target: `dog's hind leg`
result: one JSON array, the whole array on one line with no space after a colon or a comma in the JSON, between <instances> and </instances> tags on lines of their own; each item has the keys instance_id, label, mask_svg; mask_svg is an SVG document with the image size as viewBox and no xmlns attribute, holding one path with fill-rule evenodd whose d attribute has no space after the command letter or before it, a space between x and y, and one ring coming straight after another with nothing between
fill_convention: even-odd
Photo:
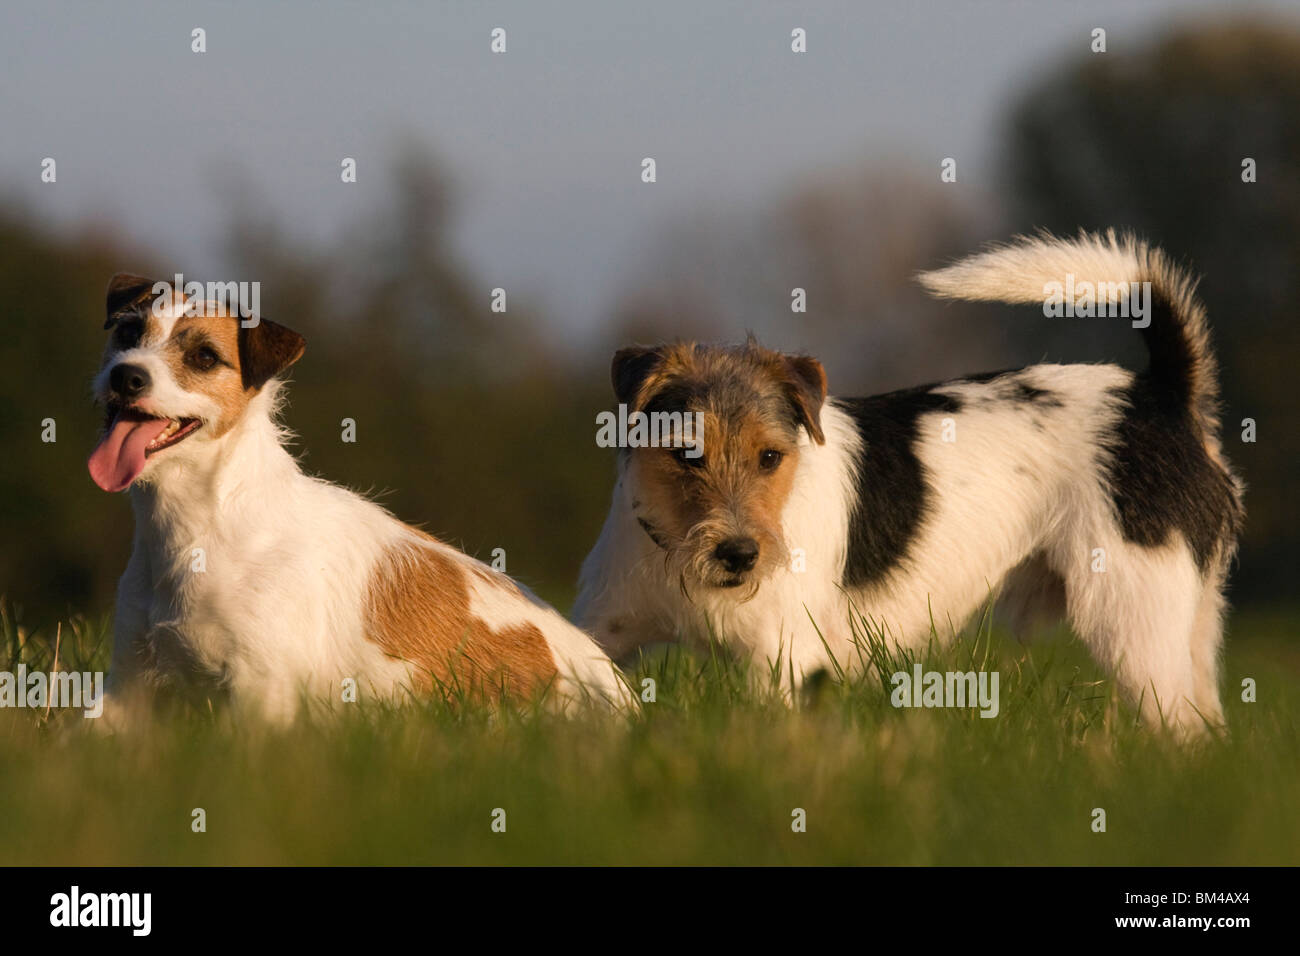
<instances>
[{"instance_id":1,"label":"dog's hind leg","mask_svg":"<svg viewBox=\"0 0 1300 956\"><path fill-rule=\"evenodd\" d=\"M1192 630L1191 645L1195 689L1193 701L1199 711L1214 723L1222 723L1223 719L1219 690L1220 656L1223 639L1224 600L1222 590L1222 573L1211 575L1204 583Z\"/></svg>"},{"instance_id":2,"label":"dog's hind leg","mask_svg":"<svg viewBox=\"0 0 1300 956\"><path fill-rule=\"evenodd\" d=\"M1196 648L1196 633L1202 608L1203 582L1188 550L1181 543L1159 548L1148 548L1115 539L1072 557L1072 565L1065 574L1067 613L1075 632L1087 645L1098 662L1112 672L1123 695L1139 706L1142 719L1151 726L1166 725L1185 738L1205 734L1208 724L1218 725L1222 718L1216 690L1206 692L1213 677L1205 671L1205 652Z\"/></svg>"},{"instance_id":3,"label":"dog's hind leg","mask_svg":"<svg viewBox=\"0 0 1300 956\"><path fill-rule=\"evenodd\" d=\"M1034 554L1027 558L1009 572L1001 588L995 605L998 615L1006 620L1016 638L1025 642L1037 631L1055 624L1066 618L1066 600L1064 583L1060 576L1051 568L1042 554Z\"/></svg>"}]
</instances>

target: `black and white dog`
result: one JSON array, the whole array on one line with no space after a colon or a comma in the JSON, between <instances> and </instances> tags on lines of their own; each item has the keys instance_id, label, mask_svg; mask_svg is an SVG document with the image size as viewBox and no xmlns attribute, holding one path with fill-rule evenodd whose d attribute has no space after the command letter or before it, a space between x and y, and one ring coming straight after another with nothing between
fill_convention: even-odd
<instances>
[{"instance_id":1,"label":"black and white dog","mask_svg":"<svg viewBox=\"0 0 1300 956\"><path fill-rule=\"evenodd\" d=\"M695 413L703 426L701 456L656 446L621 450L612 508L582 571L575 617L616 658L648 642L713 635L749 655L780 667L790 683L831 664L855 666L851 611L857 611L900 646L916 646L959 627L995 593L1023 619L1044 611L1064 616L1147 719L1192 734L1223 720L1217 684L1224 582L1243 517L1242 487L1222 455L1218 434L1216 366L1194 283L1155 248L1111 235L1022 239L920 277L927 289L946 298L1048 304L1053 292L1071 308L1101 294L1113 303L1145 288L1150 308L1141 323L1151 365L1139 374L1111 365L1038 365L858 399L827 398L823 367L811 357L783 355L750 343L730 348L683 344L622 349L611 369L618 401L644 413Z\"/></svg>"}]
</instances>

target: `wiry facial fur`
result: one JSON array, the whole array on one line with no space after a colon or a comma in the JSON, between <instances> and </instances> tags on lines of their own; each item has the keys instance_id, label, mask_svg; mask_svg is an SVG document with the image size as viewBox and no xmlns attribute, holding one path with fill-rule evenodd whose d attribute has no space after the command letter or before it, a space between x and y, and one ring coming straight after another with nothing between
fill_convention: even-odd
<instances>
[{"instance_id":1,"label":"wiry facial fur","mask_svg":"<svg viewBox=\"0 0 1300 956\"><path fill-rule=\"evenodd\" d=\"M947 297L1042 304L1045 284L1066 279L1152 283L1152 323L1143 331L1151 366L1137 374L1112 365L1039 365L857 399L811 399L817 387L791 392L783 425L781 382L814 383L811 358L778 356L751 343L736 350L692 345L625 349L614 360L615 394L645 400L661 390L706 413L705 455L714 457L703 491L694 491L662 449L621 452L613 504L599 539L583 566L574 617L617 659L649 642L716 637L797 682L834 662L848 670L861 664L850 619L858 613L898 646L914 648L951 635L995 594L1016 619L1063 615L1147 720L1193 735L1223 721L1217 683L1225 580L1243 517L1241 485L1224 460L1217 433L1217 387L1203 309L1193 295L1193 282L1160 252L1130 238L1112 235L1023 239L922 277L927 287ZM740 525L773 556L756 568L743 593L710 585L706 540ZM769 486L739 466L752 452L759 422L762 439L794 447L783 483ZM798 549L802 570L784 558Z\"/></svg>"},{"instance_id":2,"label":"wiry facial fur","mask_svg":"<svg viewBox=\"0 0 1300 956\"><path fill-rule=\"evenodd\" d=\"M666 573L676 578L687 601L696 588L733 588L739 601L754 597L760 580L789 559L779 522L792 486L806 424L818 430L814 411L824 398L824 382L819 365L803 358L788 358L752 343L733 349L711 349L687 343L656 350L654 363L643 377L625 367L645 362L641 354L624 355L615 362L614 379L632 411L693 414L701 425L701 457L693 458L667 448L628 448L626 467L640 493L631 506L637 520L662 550ZM735 538L750 538L758 544L758 559L752 570L738 573L725 568L714 554L720 543ZM764 468L764 454L778 456L774 466Z\"/></svg>"}]
</instances>

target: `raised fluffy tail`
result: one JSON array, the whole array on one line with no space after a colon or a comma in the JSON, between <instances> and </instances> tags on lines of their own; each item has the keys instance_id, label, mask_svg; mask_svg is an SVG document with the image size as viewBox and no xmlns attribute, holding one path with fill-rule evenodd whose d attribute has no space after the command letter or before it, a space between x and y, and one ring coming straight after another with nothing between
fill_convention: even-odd
<instances>
[{"instance_id":1,"label":"raised fluffy tail","mask_svg":"<svg viewBox=\"0 0 1300 956\"><path fill-rule=\"evenodd\" d=\"M1195 295L1195 279L1168 260L1162 250L1112 230L1103 235L1082 233L1075 239L1060 239L1048 234L1017 238L1010 243L996 245L947 267L921 274L918 279L930 292L943 298L1014 303L1045 303L1054 282L1064 288L1070 275L1074 285L1090 281L1095 289L1109 283L1151 283L1151 321L1141 330L1151 359L1147 374L1165 397L1187 411L1209 434L1217 434L1217 364L1211 348L1204 308Z\"/></svg>"}]
</instances>

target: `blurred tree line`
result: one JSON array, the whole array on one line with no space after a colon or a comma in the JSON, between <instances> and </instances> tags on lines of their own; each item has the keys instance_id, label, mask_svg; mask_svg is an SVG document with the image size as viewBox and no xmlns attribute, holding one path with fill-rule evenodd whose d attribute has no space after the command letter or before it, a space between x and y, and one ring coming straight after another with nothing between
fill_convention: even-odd
<instances>
[{"instance_id":1,"label":"blurred tree line","mask_svg":"<svg viewBox=\"0 0 1300 956\"><path fill-rule=\"evenodd\" d=\"M373 494L398 515L483 558L503 547L508 570L566 608L580 562L599 530L611 487L613 453L594 447L594 413L609 405L608 350L620 342L689 337L733 340L752 328L770 345L817 354L828 364L833 392L861 394L971 371L1037 361L1143 361L1137 335L1121 323L1043 319L1039 312L929 302L912 281L913 273L1020 230L1132 227L1199 271L1223 367L1226 451L1248 480L1248 529L1232 591L1238 604L1288 599L1300 537L1290 483L1297 450L1287 379L1300 355L1300 324L1293 321L1300 263L1300 36L1272 24L1224 23L1176 31L1151 49L1073 61L1028 91L1008 114L1002 181L979 191L894 165L816 177L763 210L715 210L681 222L585 354L554 347L542 317L512 296L505 314L489 310L489 290L460 267L448 246L453 193L435 164L415 148L401 154L389 203L327 248L307 247L282 236L250 190L232 197L231 257L238 277L262 282L262 312L307 336L308 352L294 372L286 414L306 470ZM0 205L0 293L6 303L7 328L0 340L0 593L24 608L28 622L107 608L130 547L131 515L125 496L108 497L91 483L83 465L101 424L88 385L100 355L103 286L116 270L164 276L188 271L159 250L132 248L93 229L71 237L48 234L28 211ZM790 289L806 288L809 312L792 314ZM1257 420L1258 442L1241 443L1241 419ZM1257 161L1258 182L1240 180L1245 156ZM341 441L342 419L356 420L357 442ZM57 442L40 440L45 419L55 420Z\"/></svg>"}]
</instances>

